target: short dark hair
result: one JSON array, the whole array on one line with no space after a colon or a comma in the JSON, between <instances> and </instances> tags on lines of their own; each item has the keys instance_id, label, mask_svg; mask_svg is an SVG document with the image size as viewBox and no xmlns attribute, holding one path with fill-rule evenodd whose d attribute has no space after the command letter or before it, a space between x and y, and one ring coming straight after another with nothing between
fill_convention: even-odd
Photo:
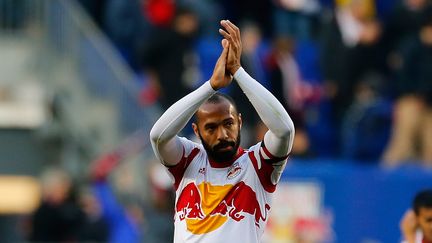
<instances>
[{"instance_id":1,"label":"short dark hair","mask_svg":"<svg viewBox=\"0 0 432 243\"><path fill-rule=\"evenodd\" d=\"M414 199L413 203L413 207L414 211L416 214L417 215L419 214L420 208L432 208L432 189L426 189L428 190L419 191L421 192L417 193Z\"/></svg>"},{"instance_id":2,"label":"short dark hair","mask_svg":"<svg viewBox=\"0 0 432 243\"><path fill-rule=\"evenodd\" d=\"M235 102L233 98L230 96L226 94L218 92L217 92L211 96L205 103L209 103L216 104L222 102L224 99L229 101L230 105L231 103L235 109L237 113L237 107Z\"/></svg>"},{"instance_id":3,"label":"short dark hair","mask_svg":"<svg viewBox=\"0 0 432 243\"><path fill-rule=\"evenodd\" d=\"M233 98L230 96L226 94L219 92L217 92L214 94L203 103L204 104L209 103L214 104L218 104L226 100L234 107L236 114L238 114L238 111L237 106ZM195 112L194 117L194 122L197 123L198 121L196 114Z\"/></svg>"}]
</instances>

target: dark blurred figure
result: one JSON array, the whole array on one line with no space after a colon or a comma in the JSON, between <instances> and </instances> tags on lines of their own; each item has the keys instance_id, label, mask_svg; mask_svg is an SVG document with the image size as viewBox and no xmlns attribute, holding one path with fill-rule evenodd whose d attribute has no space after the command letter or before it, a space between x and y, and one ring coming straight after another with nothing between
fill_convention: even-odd
<instances>
[{"instance_id":1,"label":"dark blurred figure","mask_svg":"<svg viewBox=\"0 0 432 243\"><path fill-rule=\"evenodd\" d=\"M200 35L205 38L206 37L218 37L218 31L219 27L218 24L220 20L226 17L225 14L222 3L222 1L206 0L176 0L176 4L179 6L186 6L191 9L196 13L199 18L200 26Z\"/></svg>"},{"instance_id":2,"label":"dark blurred figure","mask_svg":"<svg viewBox=\"0 0 432 243\"><path fill-rule=\"evenodd\" d=\"M390 51L389 62L390 66L398 65L398 60L397 55L401 50L398 48L403 48L402 46L414 36L416 36L422 26L432 14L432 5L429 0L401 0L391 12L384 29L384 40L386 49Z\"/></svg>"},{"instance_id":3,"label":"dark blurred figure","mask_svg":"<svg viewBox=\"0 0 432 243\"><path fill-rule=\"evenodd\" d=\"M117 151L103 156L94 162L91 170L92 186L95 193L98 199L101 203L103 215L107 220L110 227L110 235L109 242L144 242L148 243L173 242L173 236L174 228L173 219L174 193L171 179L168 175L166 170L159 164L155 164L149 168L147 176L149 184L149 195L145 196L148 201L143 201L141 197L131 188L133 183L133 177L126 167L122 167L123 158L129 154ZM108 180L110 175L114 175L111 182Z\"/></svg>"},{"instance_id":4,"label":"dark blurred figure","mask_svg":"<svg viewBox=\"0 0 432 243\"><path fill-rule=\"evenodd\" d=\"M263 32L263 36L270 36L272 33L272 21L271 16L273 3L269 0L265 1L259 0L239 0L233 1L227 0L223 0L222 3L224 10L226 18L233 22L241 23L245 21L249 20L256 23Z\"/></svg>"},{"instance_id":5,"label":"dark blurred figure","mask_svg":"<svg viewBox=\"0 0 432 243\"><path fill-rule=\"evenodd\" d=\"M149 20L145 14L144 1L138 0L105 0L105 10L103 14L102 28L123 56L134 70L139 70L139 60L137 59L136 52L138 43L145 42L149 34L150 26Z\"/></svg>"},{"instance_id":6,"label":"dark blurred figure","mask_svg":"<svg viewBox=\"0 0 432 243\"><path fill-rule=\"evenodd\" d=\"M354 100L347 110L342 122L342 136L341 141L342 155L344 158L364 163L375 163L379 160L384 149L389 139L390 133L390 129L392 108L392 104L385 94L384 87L387 85L385 77L376 73L368 73L362 77L356 86Z\"/></svg>"},{"instance_id":7,"label":"dark blurred figure","mask_svg":"<svg viewBox=\"0 0 432 243\"><path fill-rule=\"evenodd\" d=\"M85 222L85 215L79 206L72 192L72 183L68 174L62 170L58 169L52 169L45 172L42 176L42 183L43 197L40 205L31 218L31 227L32 227L29 239L30 241L43 242L75 242L79 240L79 233L81 225Z\"/></svg>"},{"instance_id":8,"label":"dark blurred figure","mask_svg":"<svg viewBox=\"0 0 432 243\"><path fill-rule=\"evenodd\" d=\"M198 78L198 72L197 59L194 53L194 42L199 26L198 18L194 12L187 8L179 7L169 28L157 28L148 40L149 41L143 42L139 52L140 60L145 71L149 77L150 83L159 90L159 99L165 110L167 108L181 97L189 93L193 84Z\"/></svg>"},{"instance_id":9,"label":"dark blurred figure","mask_svg":"<svg viewBox=\"0 0 432 243\"><path fill-rule=\"evenodd\" d=\"M144 204L144 211L145 219L144 230L146 243L173 242L174 229L173 216L173 210L175 198L175 195L172 181L165 168L158 163L155 163L150 166L149 172L150 194L150 200Z\"/></svg>"},{"instance_id":10,"label":"dark blurred figure","mask_svg":"<svg viewBox=\"0 0 432 243\"><path fill-rule=\"evenodd\" d=\"M382 70L383 63L380 44L381 26L375 16L375 6L373 0L350 0L345 3L337 6L332 17L324 22L321 44L321 65L326 88L326 92L332 101L334 123L340 126L342 118L347 108L353 101L356 84L362 76L369 72Z\"/></svg>"},{"instance_id":11,"label":"dark blurred figure","mask_svg":"<svg viewBox=\"0 0 432 243\"><path fill-rule=\"evenodd\" d=\"M108 242L110 232L108 224L103 216L102 208L101 203L92 190L87 188L81 192L80 199L80 204L86 216L85 220L80 228L79 235L79 242Z\"/></svg>"},{"instance_id":12,"label":"dark blurred figure","mask_svg":"<svg viewBox=\"0 0 432 243\"><path fill-rule=\"evenodd\" d=\"M123 183L120 187L120 193L116 193L115 184L110 183L109 178L113 171L118 166L124 155L120 152L117 151L103 155L95 161L90 169L91 173L90 172L91 187L96 199L100 204L102 216L108 224L109 230L108 242L112 243L123 242L133 243L144 242L144 237L140 230L143 222L143 214L140 203L138 201L134 196L127 195L128 187L125 183L130 182L130 175L126 174L121 174L120 180L113 180L117 183Z\"/></svg>"},{"instance_id":13,"label":"dark blurred figure","mask_svg":"<svg viewBox=\"0 0 432 243\"><path fill-rule=\"evenodd\" d=\"M290 114L296 126L296 131L293 148L292 149L292 154L296 156L307 156L309 152L309 140L305 128L305 123L304 119L305 111L304 107L305 101L302 90L304 83L302 79L299 67L294 55L296 44L294 39L283 36L274 38L272 49L266 61L266 67L269 78L269 85L271 88L272 92Z\"/></svg>"},{"instance_id":14,"label":"dark blurred figure","mask_svg":"<svg viewBox=\"0 0 432 243\"><path fill-rule=\"evenodd\" d=\"M283 36L293 38L297 40L304 40L312 38L313 26L313 21L317 14L320 9L320 4L318 0L273 0L272 14L272 18L273 36Z\"/></svg>"},{"instance_id":15,"label":"dark blurred figure","mask_svg":"<svg viewBox=\"0 0 432 243\"><path fill-rule=\"evenodd\" d=\"M383 156L384 164L390 166L395 166L408 161L421 161L424 165L432 166L432 15L430 15L428 20L421 26L419 30L411 39L407 38L405 43L397 56L398 60L398 65L394 66L394 73L396 96L397 98L394 109L394 119L391 139Z\"/></svg>"}]
</instances>

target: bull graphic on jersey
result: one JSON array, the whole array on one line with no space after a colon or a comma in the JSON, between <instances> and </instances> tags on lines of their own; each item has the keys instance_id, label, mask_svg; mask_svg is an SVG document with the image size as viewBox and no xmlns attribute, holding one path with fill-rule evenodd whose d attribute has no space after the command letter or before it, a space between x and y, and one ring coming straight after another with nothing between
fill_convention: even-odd
<instances>
[{"instance_id":1,"label":"bull graphic on jersey","mask_svg":"<svg viewBox=\"0 0 432 243\"><path fill-rule=\"evenodd\" d=\"M268 211L271 207L266 203L263 212L257 199L256 194L251 188L242 181L234 185L230 185L216 186L209 183L202 183L197 186L191 181L181 192L176 204L176 212L180 221L186 220L187 227L189 231L195 234L204 234L215 230L224 224L230 218L238 222L244 219L247 214L253 215L255 219L255 226L260 227L260 221L266 221Z\"/></svg>"}]
</instances>

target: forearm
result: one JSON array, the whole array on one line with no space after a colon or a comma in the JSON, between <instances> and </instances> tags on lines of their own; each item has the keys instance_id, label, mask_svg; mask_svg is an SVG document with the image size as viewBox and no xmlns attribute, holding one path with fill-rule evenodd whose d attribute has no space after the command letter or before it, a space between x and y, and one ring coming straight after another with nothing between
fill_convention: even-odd
<instances>
[{"instance_id":1,"label":"forearm","mask_svg":"<svg viewBox=\"0 0 432 243\"><path fill-rule=\"evenodd\" d=\"M183 150L181 143L177 138L177 134L184 128L201 104L216 92L211 86L209 82L206 82L196 90L181 99L172 105L159 119L154 125L150 133L151 140L154 151L161 161L168 164L174 164L178 162L182 156Z\"/></svg>"},{"instance_id":2,"label":"forearm","mask_svg":"<svg viewBox=\"0 0 432 243\"><path fill-rule=\"evenodd\" d=\"M243 68L239 68L233 76L256 110L261 119L269 129L269 131L265 136L264 141L269 151L276 156L285 156L291 151L294 135L294 126L290 117L280 102L276 99L272 93L271 93L258 82L245 72Z\"/></svg>"}]
</instances>

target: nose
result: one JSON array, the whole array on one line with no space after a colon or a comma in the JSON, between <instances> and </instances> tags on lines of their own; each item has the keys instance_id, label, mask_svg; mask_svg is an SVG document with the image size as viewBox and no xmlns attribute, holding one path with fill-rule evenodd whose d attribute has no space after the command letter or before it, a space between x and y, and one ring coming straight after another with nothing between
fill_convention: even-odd
<instances>
[{"instance_id":1,"label":"nose","mask_svg":"<svg viewBox=\"0 0 432 243\"><path fill-rule=\"evenodd\" d=\"M222 127L218 129L217 138L219 140L226 140L228 137L228 131Z\"/></svg>"}]
</instances>

